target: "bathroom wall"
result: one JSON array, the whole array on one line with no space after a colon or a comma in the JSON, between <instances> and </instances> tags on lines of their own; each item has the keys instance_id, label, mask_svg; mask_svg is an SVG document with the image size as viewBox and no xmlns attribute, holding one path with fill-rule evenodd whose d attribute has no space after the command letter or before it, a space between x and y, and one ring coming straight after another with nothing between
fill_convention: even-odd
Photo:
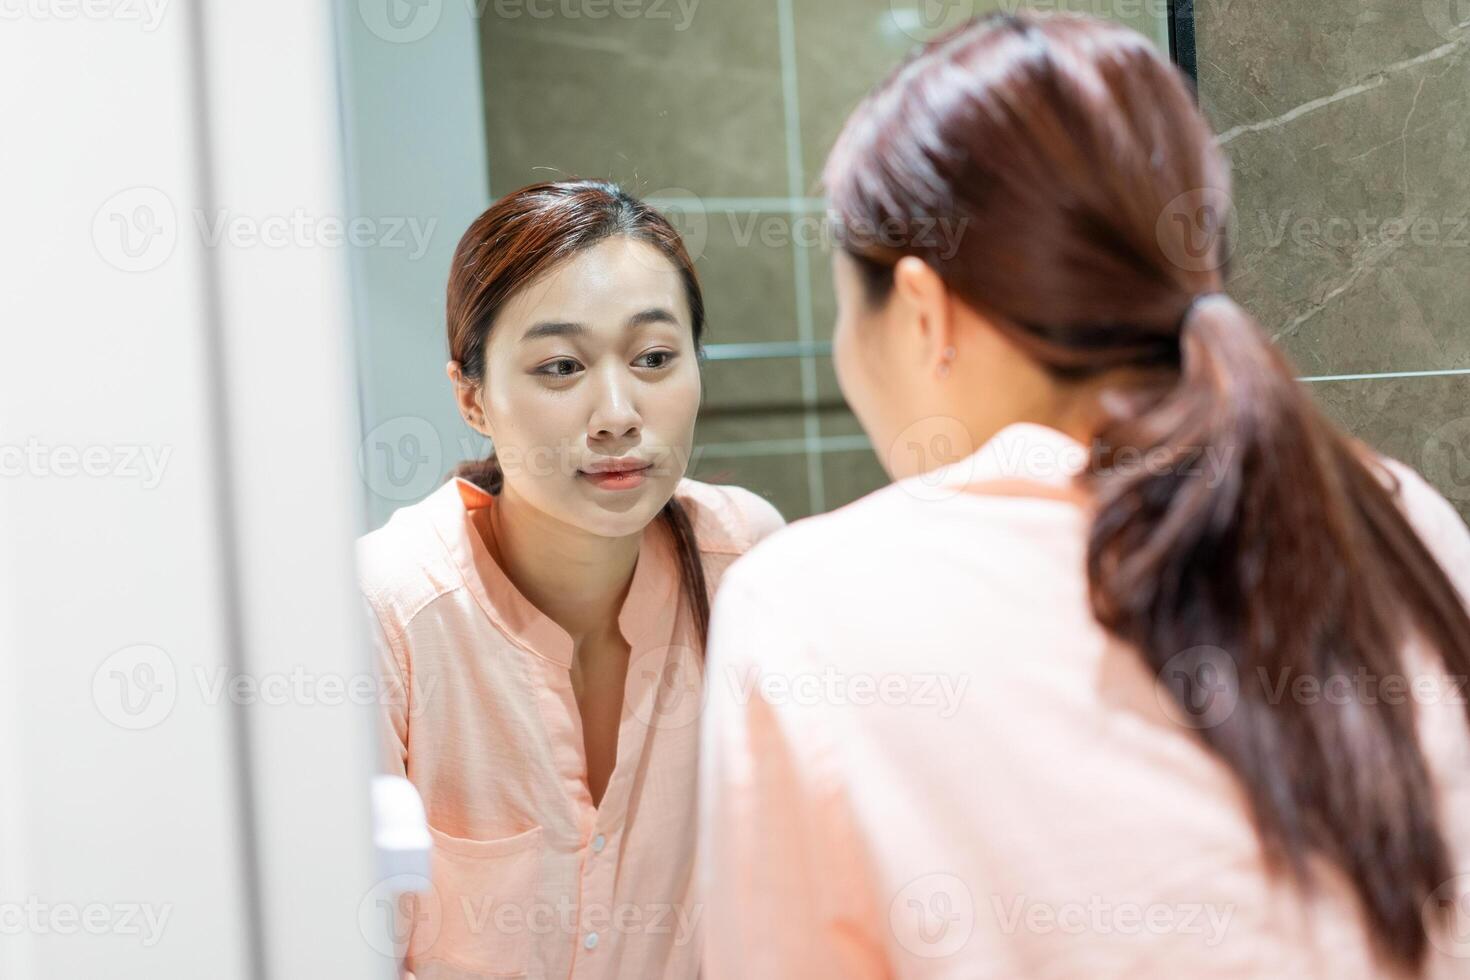
<instances>
[{"instance_id":1,"label":"bathroom wall","mask_svg":"<svg viewBox=\"0 0 1470 980\"><path fill-rule=\"evenodd\" d=\"M1236 198L1230 289L1257 315L1291 357L1324 408L1364 440L1418 468L1470 517L1470 258L1470 167L1466 166L1470 80L1469 4L1459 0L1300 0L1291 4L1206 0L1196 4L1200 98L1233 162Z\"/></svg>"},{"instance_id":2,"label":"bathroom wall","mask_svg":"<svg viewBox=\"0 0 1470 980\"><path fill-rule=\"evenodd\" d=\"M480 61L473 8L460 3L419 5L407 21L389 18L398 2L350 5L339 21L338 71L343 98L343 131L349 213L383 232L348 250L352 265L356 354L363 436L356 453L364 500L365 531L383 524L394 511L431 493L458 460L481 453L483 440L460 418L445 371L448 354L444 319L445 285L453 251L466 226L489 205L480 85Z\"/></svg>"}]
</instances>

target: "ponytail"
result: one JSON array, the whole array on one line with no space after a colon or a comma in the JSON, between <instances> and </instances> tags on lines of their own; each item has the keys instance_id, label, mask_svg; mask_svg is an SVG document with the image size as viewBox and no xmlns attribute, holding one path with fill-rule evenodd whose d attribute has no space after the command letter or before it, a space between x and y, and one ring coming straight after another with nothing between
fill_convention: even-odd
<instances>
[{"instance_id":1,"label":"ponytail","mask_svg":"<svg viewBox=\"0 0 1470 980\"><path fill-rule=\"evenodd\" d=\"M458 464L450 474L450 478L462 478L475 485L493 496L499 494L503 484L503 473L497 458L493 451L484 459L464 461Z\"/></svg>"},{"instance_id":2,"label":"ponytail","mask_svg":"<svg viewBox=\"0 0 1470 980\"><path fill-rule=\"evenodd\" d=\"M1470 619L1460 596L1397 506L1380 464L1338 432L1316 409L1280 354L1246 312L1224 295L1192 303L1182 328L1179 382L1134 416L1112 419L1097 436L1100 448L1082 479L1098 505L1087 554L1093 612L1105 629L1138 649L1178 702L1179 712L1242 780L1269 858L1304 883L1308 854L1323 854L1352 879L1381 951L1400 963L1419 964L1426 952L1424 909L1432 893L1454 873L1439 825L1431 775L1417 741L1413 705L1382 698L1297 703L1279 694L1297 676L1383 679L1401 673L1401 652L1412 637L1425 639L1442 654L1450 674L1470 673ZM1145 468L1114 465L1123 451L1151 460Z\"/></svg>"},{"instance_id":3,"label":"ponytail","mask_svg":"<svg viewBox=\"0 0 1470 980\"><path fill-rule=\"evenodd\" d=\"M680 571L682 592L694 622L702 653L708 634L710 614L710 599L695 530L686 510L676 495L670 499L661 512L674 538L676 556Z\"/></svg>"}]
</instances>

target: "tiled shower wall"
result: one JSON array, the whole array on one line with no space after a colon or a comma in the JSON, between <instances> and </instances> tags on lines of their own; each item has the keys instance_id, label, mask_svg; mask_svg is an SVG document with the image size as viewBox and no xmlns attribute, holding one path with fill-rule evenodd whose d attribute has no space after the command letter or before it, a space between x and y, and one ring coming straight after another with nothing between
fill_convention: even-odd
<instances>
[{"instance_id":1,"label":"tiled shower wall","mask_svg":"<svg viewBox=\"0 0 1470 980\"><path fill-rule=\"evenodd\" d=\"M1196 5L1200 98L1234 164L1237 215L1230 289L1278 339L1327 411L1369 443L1419 469L1470 518L1470 161L1470 113L1470 32L1470 4L1459 0L1204 0Z\"/></svg>"},{"instance_id":2,"label":"tiled shower wall","mask_svg":"<svg viewBox=\"0 0 1470 980\"><path fill-rule=\"evenodd\" d=\"M841 400L826 352L834 315L818 181L823 159L848 111L916 42L975 13L1019 4L1009 0L484 0L480 23L491 197L537 180L576 176L611 178L663 205L686 235L706 288L711 350L739 355L726 344L775 344L804 355L709 361L693 476L757 489L793 518L838 507L885 482L873 452ZM1464 57L1467 0L1201 0L1196 5L1201 100L1235 165L1237 197L1231 291L1256 314L1311 379L1312 391L1335 417L1373 444L1423 470L1463 510L1470 514L1470 376L1447 373L1470 367L1470 332L1460 320L1470 298L1470 168L1465 167L1470 63ZM1026 6L1085 10L1127 22L1167 48L1165 0L1053 0Z\"/></svg>"}]
</instances>

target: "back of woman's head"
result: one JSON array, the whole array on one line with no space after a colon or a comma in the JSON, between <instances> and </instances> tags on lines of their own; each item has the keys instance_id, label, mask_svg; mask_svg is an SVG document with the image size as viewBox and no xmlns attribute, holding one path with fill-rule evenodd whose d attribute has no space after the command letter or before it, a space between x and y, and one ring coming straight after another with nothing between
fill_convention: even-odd
<instances>
[{"instance_id":1,"label":"back of woman's head","mask_svg":"<svg viewBox=\"0 0 1470 980\"><path fill-rule=\"evenodd\" d=\"M1140 34L1077 16L994 16L934 42L895 72L855 111L831 155L826 175L835 232L861 273L870 303L885 303L899 259L916 255L938 274L947 289L1064 384L1117 369L1150 368L1129 376L1163 379L1111 397L1083 481L1096 504L1087 557L1092 606L1101 625L1140 651L1208 745L1241 779L1269 858L1307 884L1308 856L1324 857L1352 881L1381 954L1399 967L1422 964L1438 910L1429 899L1453 872L1411 703L1380 697L1291 700L1274 695L1288 678L1401 679L1404 647L1415 636L1437 650L1456 677L1470 672L1470 621L1463 600L1398 508L1392 482L1377 460L1334 428L1314 407L1281 355L1248 314L1221 292L1227 253L1228 169L1184 79ZM936 219L965 230L958 240L892 231L933 227ZM1115 466L1121 453L1148 466ZM1196 714L1211 694L1213 713Z\"/></svg>"}]
</instances>

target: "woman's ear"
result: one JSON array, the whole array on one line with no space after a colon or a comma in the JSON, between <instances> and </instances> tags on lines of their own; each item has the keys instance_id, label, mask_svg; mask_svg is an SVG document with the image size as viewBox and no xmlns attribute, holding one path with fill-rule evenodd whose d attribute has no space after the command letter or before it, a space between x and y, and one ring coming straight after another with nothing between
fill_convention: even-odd
<instances>
[{"instance_id":1,"label":"woman's ear","mask_svg":"<svg viewBox=\"0 0 1470 980\"><path fill-rule=\"evenodd\" d=\"M915 338L921 359L928 370L937 370L953 358L955 327L950 295L941 277L924 261L914 256L904 256L894 267L895 296L907 307L907 319L917 332Z\"/></svg>"},{"instance_id":2,"label":"woman's ear","mask_svg":"<svg viewBox=\"0 0 1470 980\"><path fill-rule=\"evenodd\" d=\"M453 386L457 406L462 417L471 428L488 438L494 439L479 401L479 386L464 377L459 362L451 359L446 366L446 373Z\"/></svg>"}]
</instances>

